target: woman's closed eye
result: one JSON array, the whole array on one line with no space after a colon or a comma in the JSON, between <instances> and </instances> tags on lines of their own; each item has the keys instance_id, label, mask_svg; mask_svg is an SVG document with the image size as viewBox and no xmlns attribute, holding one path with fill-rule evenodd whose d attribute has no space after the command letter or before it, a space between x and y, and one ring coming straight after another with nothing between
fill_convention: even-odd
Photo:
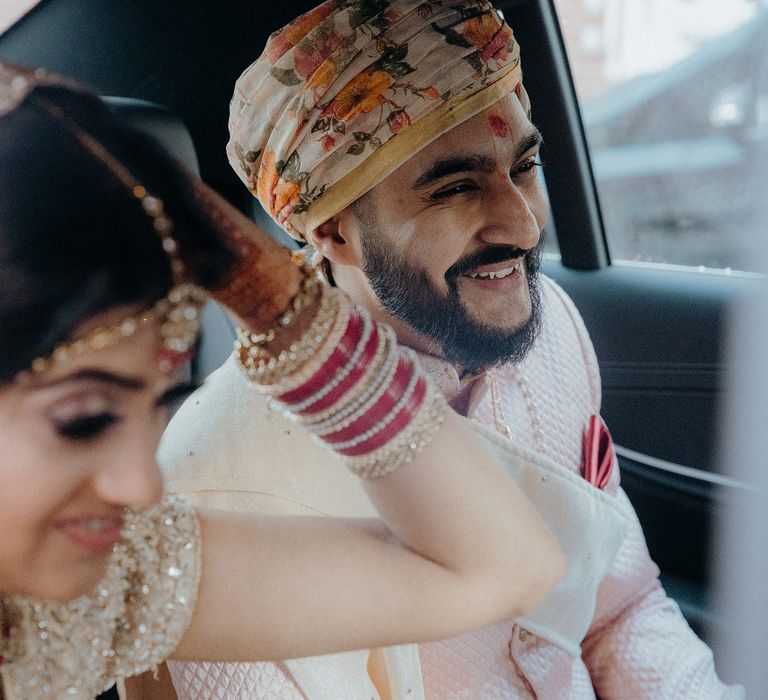
<instances>
[{"instance_id":1,"label":"woman's closed eye","mask_svg":"<svg viewBox=\"0 0 768 700\"><path fill-rule=\"evenodd\" d=\"M50 417L57 435L69 440L90 440L102 435L119 421L120 417L114 409L114 402L106 396L97 393L78 397L57 405L51 413Z\"/></svg>"},{"instance_id":2,"label":"woman's closed eye","mask_svg":"<svg viewBox=\"0 0 768 700\"><path fill-rule=\"evenodd\" d=\"M64 422L56 425L56 431L60 436L70 440L81 441L94 439L104 433L112 426L121 420L117 415L105 412L96 414L78 416Z\"/></svg>"}]
</instances>

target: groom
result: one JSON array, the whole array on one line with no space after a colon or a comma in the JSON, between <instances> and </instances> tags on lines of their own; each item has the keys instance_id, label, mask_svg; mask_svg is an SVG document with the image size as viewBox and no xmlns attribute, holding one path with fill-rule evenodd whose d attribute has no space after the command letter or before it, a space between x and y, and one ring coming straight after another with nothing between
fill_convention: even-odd
<instances>
[{"instance_id":1,"label":"groom","mask_svg":"<svg viewBox=\"0 0 768 700\"><path fill-rule=\"evenodd\" d=\"M289 234L312 245L329 281L395 329L401 342L415 349L455 410L470 420L544 515L568 555L569 576L533 615L440 642L261 664L170 664L179 697L198 697L198 686L228 697L260 697L354 700L373 698L716 698L741 696L718 681L710 650L694 635L661 587L633 509L622 490L609 436L600 418L600 374L589 338L573 303L556 284L538 272L541 235L549 210L538 171L541 136L531 121L516 42L509 27L487 1L329 0L272 35L262 55L239 79L231 105L229 161L266 210ZM159 456L168 469L168 487L202 504L252 512L368 517L373 511L357 481L335 465L331 457L267 405L229 361L181 409L169 427ZM536 474L514 473L514 455L531 453L542 467Z\"/></svg>"}]
</instances>

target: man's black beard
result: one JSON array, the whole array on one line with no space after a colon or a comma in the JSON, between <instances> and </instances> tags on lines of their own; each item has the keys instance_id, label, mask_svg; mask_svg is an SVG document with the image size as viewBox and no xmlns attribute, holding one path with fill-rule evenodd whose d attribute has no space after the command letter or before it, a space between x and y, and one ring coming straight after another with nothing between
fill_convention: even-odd
<instances>
[{"instance_id":1,"label":"man's black beard","mask_svg":"<svg viewBox=\"0 0 768 700\"><path fill-rule=\"evenodd\" d=\"M379 301L390 314L404 321L415 330L433 340L443 357L466 372L473 373L510 362L519 363L532 347L541 327L541 306L537 272L541 258L542 242L532 249L526 251L512 246L500 245L492 246L460 260L444 274L449 291L445 294L433 283L424 269L416 266L387 246L376 225L371 226L370 217L366 217L366 229L361 238L364 271ZM470 316L459 297L458 281L462 274L480 266L516 259L523 257L531 303L531 314L523 324L512 331L475 320Z\"/></svg>"}]
</instances>

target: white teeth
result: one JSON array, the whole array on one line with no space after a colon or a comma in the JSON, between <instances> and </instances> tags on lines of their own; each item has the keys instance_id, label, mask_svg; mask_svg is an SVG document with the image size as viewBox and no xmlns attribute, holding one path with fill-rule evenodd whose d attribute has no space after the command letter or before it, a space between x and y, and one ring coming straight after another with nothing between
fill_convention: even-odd
<instances>
[{"instance_id":1,"label":"white teeth","mask_svg":"<svg viewBox=\"0 0 768 700\"><path fill-rule=\"evenodd\" d=\"M510 267L494 272L486 272L474 273L468 276L474 279L500 279L508 276L520 268L520 263L519 261Z\"/></svg>"}]
</instances>

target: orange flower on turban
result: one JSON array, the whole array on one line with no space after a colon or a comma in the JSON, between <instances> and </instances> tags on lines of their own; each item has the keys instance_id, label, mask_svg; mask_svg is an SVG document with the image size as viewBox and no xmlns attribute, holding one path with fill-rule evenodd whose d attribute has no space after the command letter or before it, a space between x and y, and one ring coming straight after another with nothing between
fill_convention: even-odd
<instances>
[{"instance_id":1,"label":"orange flower on turban","mask_svg":"<svg viewBox=\"0 0 768 700\"><path fill-rule=\"evenodd\" d=\"M275 192L275 197L273 211L277 213L283 221L290 213L293 208L298 202L301 189L301 183L285 181L278 183ZM290 207L290 211L282 212L286 207Z\"/></svg>"},{"instance_id":2,"label":"orange flower on turban","mask_svg":"<svg viewBox=\"0 0 768 700\"><path fill-rule=\"evenodd\" d=\"M299 17L271 37L265 49L269 62L273 65L286 53L297 44L319 24L336 10L339 0L328 0L321 5Z\"/></svg>"},{"instance_id":3,"label":"orange flower on turban","mask_svg":"<svg viewBox=\"0 0 768 700\"><path fill-rule=\"evenodd\" d=\"M472 45L479 49L488 45L493 39L500 27L500 23L497 17L491 13L485 13L481 15L467 20L464 27L462 34Z\"/></svg>"},{"instance_id":4,"label":"orange flower on turban","mask_svg":"<svg viewBox=\"0 0 768 700\"><path fill-rule=\"evenodd\" d=\"M388 74L382 71L376 71L370 74L364 73L357 76L346 86L342 90L329 105L328 109L338 118L348 122L352 120L358 113L366 113L370 112L380 105L383 92L390 88L394 81Z\"/></svg>"},{"instance_id":5,"label":"orange flower on turban","mask_svg":"<svg viewBox=\"0 0 768 700\"><path fill-rule=\"evenodd\" d=\"M307 82L307 88L313 90L328 87L337 75L337 68L332 58L327 58L312 74Z\"/></svg>"},{"instance_id":6,"label":"orange flower on turban","mask_svg":"<svg viewBox=\"0 0 768 700\"><path fill-rule=\"evenodd\" d=\"M276 167L275 154L271 150L266 149L263 155L259 170L257 189L259 199L264 202L272 202L272 193L279 179L279 174Z\"/></svg>"}]
</instances>

